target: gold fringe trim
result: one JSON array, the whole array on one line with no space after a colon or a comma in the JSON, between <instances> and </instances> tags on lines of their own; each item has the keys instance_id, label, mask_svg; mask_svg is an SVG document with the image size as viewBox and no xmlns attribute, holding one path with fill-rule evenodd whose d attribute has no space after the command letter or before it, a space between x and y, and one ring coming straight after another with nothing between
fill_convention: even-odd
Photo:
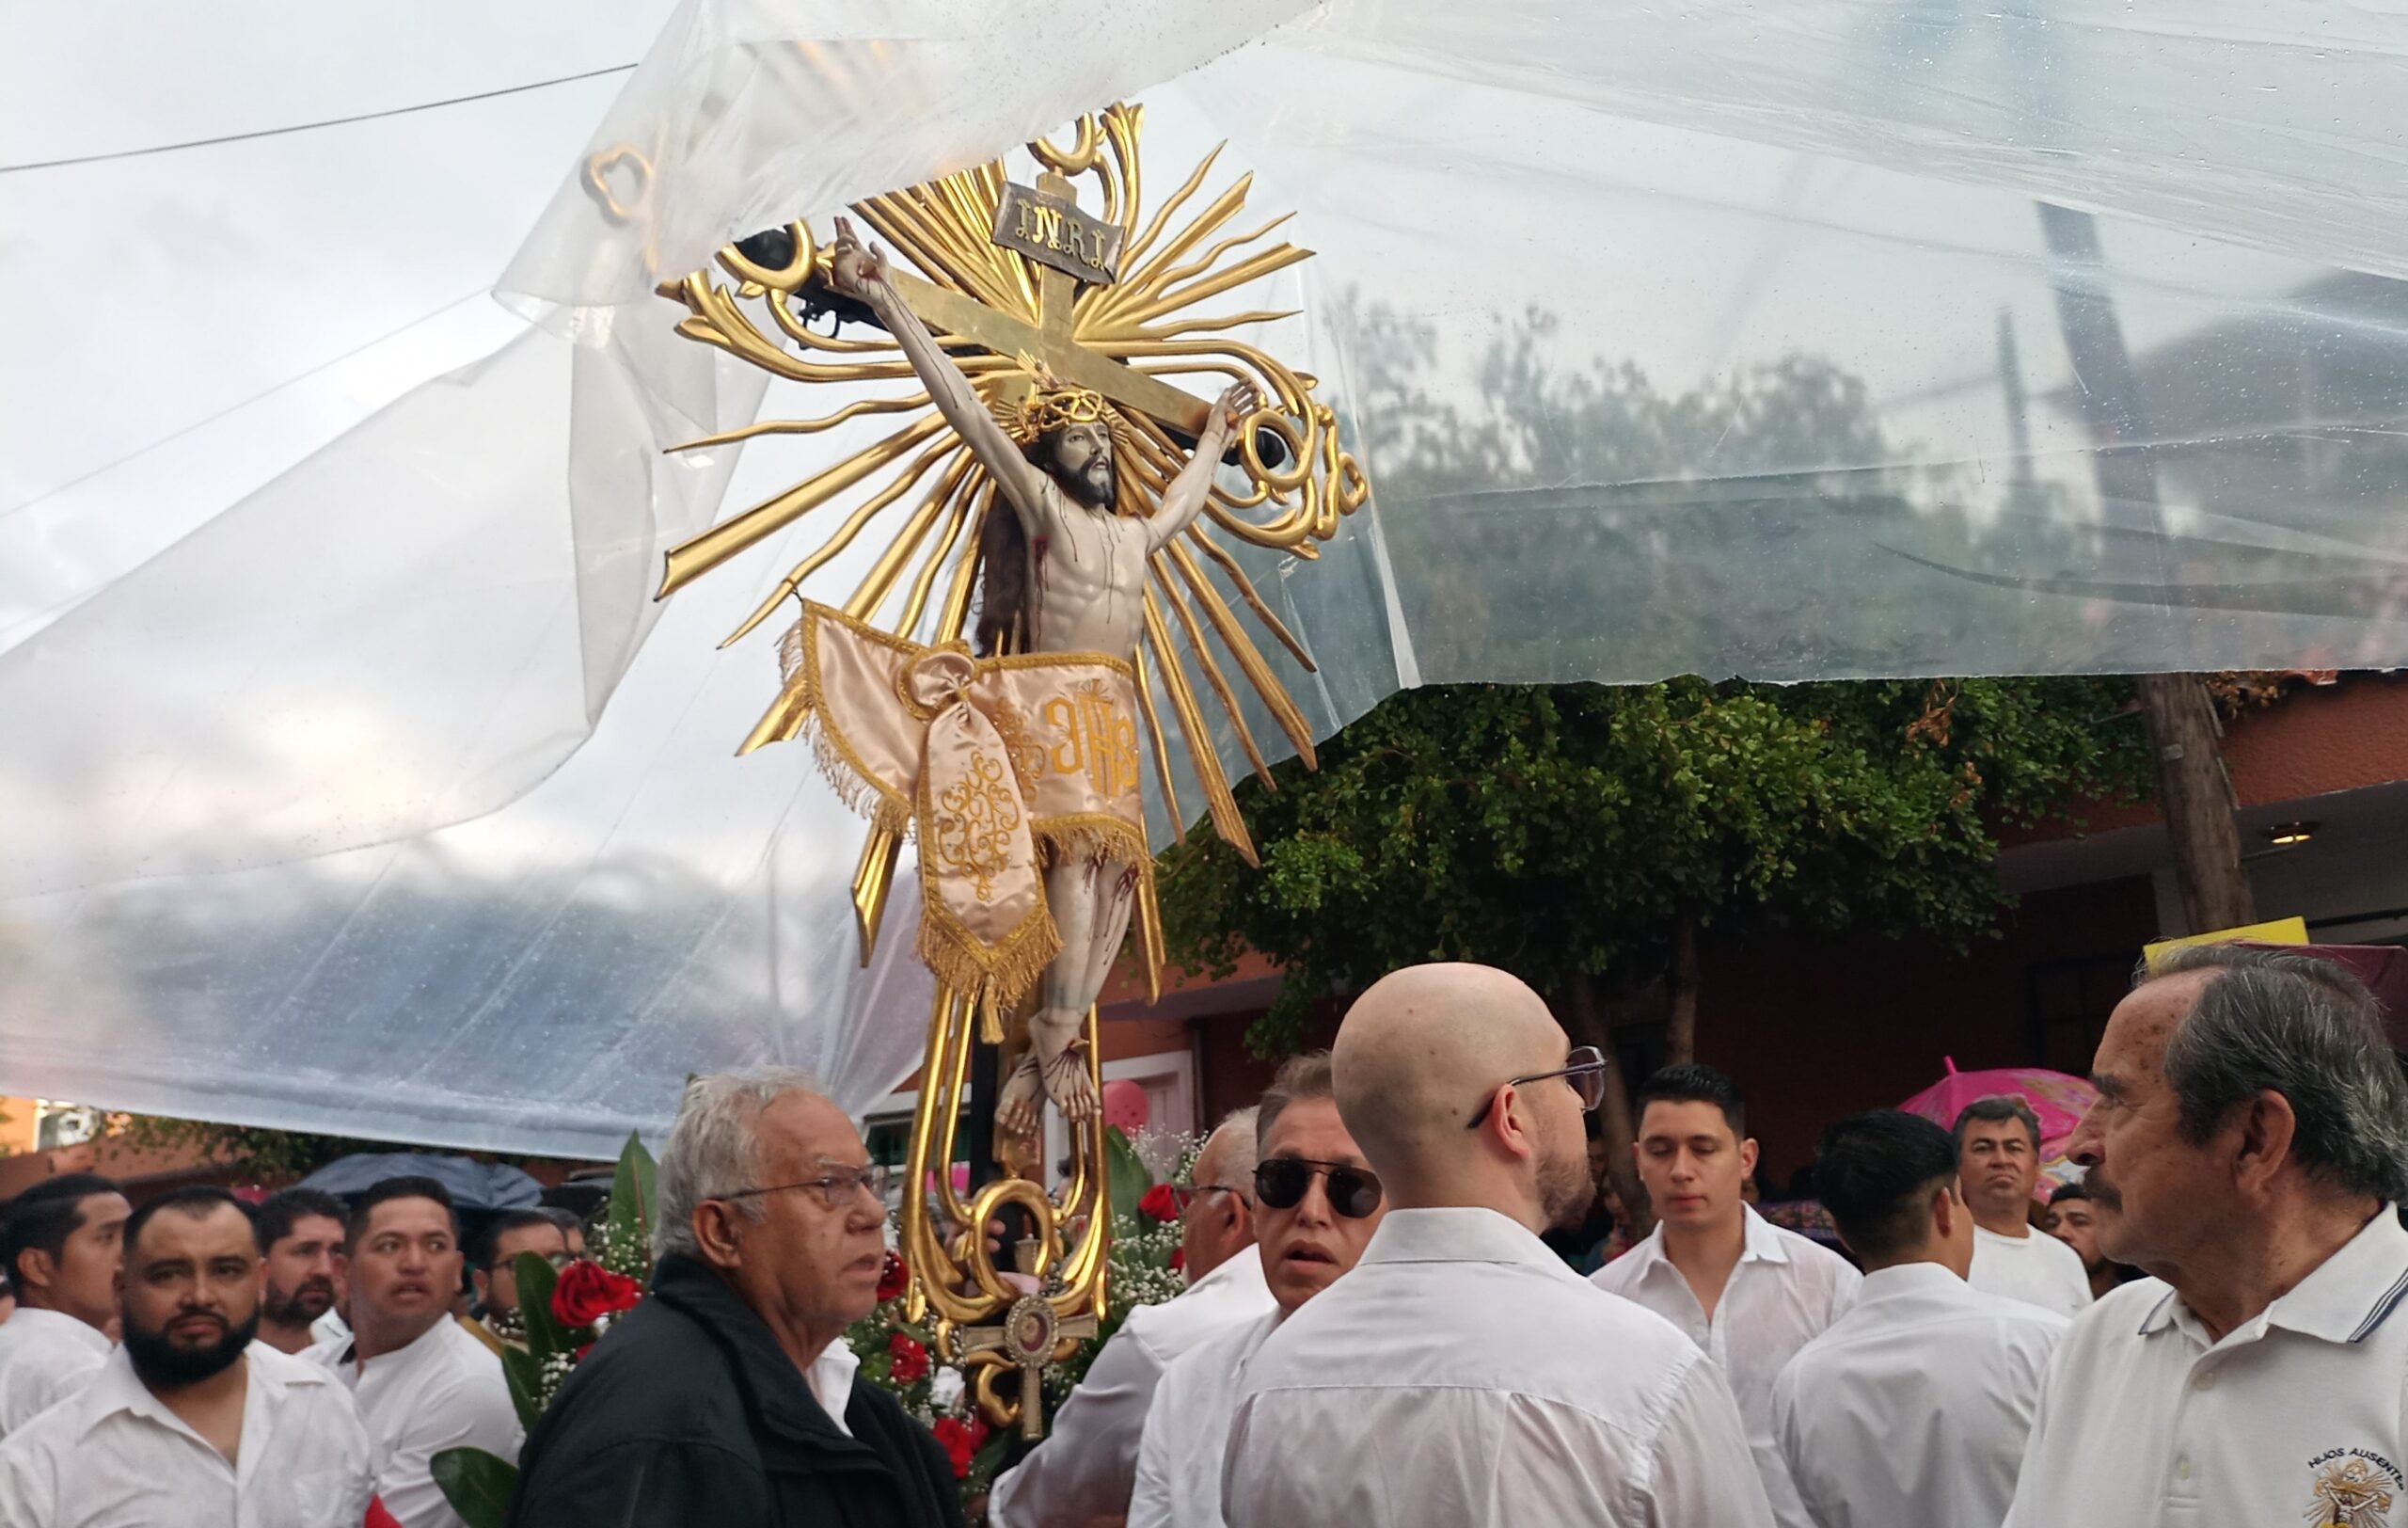
<instances>
[{"instance_id":1,"label":"gold fringe trim","mask_svg":"<svg viewBox=\"0 0 2408 1528\"><path fill-rule=\"evenodd\" d=\"M949 927L950 918L937 916L932 887L926 893L932 904L925 910L916 951L942 985L974 997L999 1043L1001 1023L995 1010L1016 1004L1034 987L1063 946L1050 912L1041 901L1029 919L992 950Z\"/></svg>"},{"instance_id":2,"label":"gold fringe trim","mask_svg":"<svg viewBox=\"0 0 2408 1528\"><path fill-rule=\"evenodd\" d=\"M796 735L809 746L819 771L847 808L868 820L876 827L900 836L911 836L914 816L908 802L888 792L865 773L855 767L848 752L825 723L823 712L815 705L802 718Z\"/></svg>"},{"instance_id":3,"label":"gold fringe trim","mask_svg":"<svg viewBox=\"0 0 2408 1528\"><path fill-rule=\"evenodd\" d=\"M1143 826L1108 814L1081 814L1035 820L1031 825L1032 834L1039 847L1041 860L1049 867L1074 858L1102 858L1127 861L1150 869L1150 858Z\"/></svg>"}]
</instances>

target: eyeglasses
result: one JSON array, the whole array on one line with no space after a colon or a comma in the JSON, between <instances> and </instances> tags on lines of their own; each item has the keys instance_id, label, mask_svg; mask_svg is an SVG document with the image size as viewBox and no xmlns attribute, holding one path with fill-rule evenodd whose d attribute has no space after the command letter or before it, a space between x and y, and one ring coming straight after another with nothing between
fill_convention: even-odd
<instances>
[{"instance_id":1,"label":"eyeglasses","mask_svg":"<svg viewBox=\"0 0 2408 1528\"><path fill-rule=\"evenodd\" d=\"M822 1177L787 1184L741 1189L709 1197L730 1201L799 1189L816 1189L830 1211L841 1211L864 1190L883 1207L892 1179L891 1168L875 1164L858 1168L828 1165Z\"/></svg>"},{"instance_id":2,"label":"eyeglasses","mask_svg":"<svg viewBox=\"0 0 2408 1528\"><path fill-rule=\"evenodd\" d=\"M1584 1112L1594 1110L1604 1099L1605 1073L1609 1063L1598 1047L1581 1046L1570 1050L1565 1067L1544 1073L1510 1078L1498 1086L1518 1086L1552 1078L1562 1078L1573 1088L1579 1098ZM1489 1115L1495 1103L1496 1090L1492 1089L1489 1096L1467 1124L1467 1128L1478 1128Z\"/></svg>"},{"instance_id":3,"label":"eyeglasses","mask_svg":"<svg viewBox=\"0 0 2408 1528\"><path fill-rule=\"evenodd\" d=\"M1235 1195L1243 1202L1246 1199L1245 1191L1238 1186L1219 1184L1207 1184L1191 1186L1174 1185L1171 1191L1177 1218L1184 1220L1207 1194L1227 1193Z\"/></svg>"},{"instance_id":4,"label":"eyeglasses","mask_svg":"<svg viewBox=\"0 0 2408 1528\"><path fill-rule=\"evenodd\" d=\"M1301 1203L1314 1176L1326 1176L1326 1195L1332 1209L1345 1218L1363 1218L1376 1212L1383 1200L1383 1188L1377 1176L1367 1169L1341 1164L1281 1156L1259 1163L1255 1171L1255 1190L1262 1206L1276 1210L1289 1210Z\"/></svg>"},{"instance_id":5,"label":"eyeglasses","mask_svg":"<svg viewBox=\"0 0 2408 1528\"><path fill-rule=\"evenodd\" d=\"M564 1250L548 1254L518 1253L499 1258L487 1265L486 1271L493 1272L515 1269L517 1256L539 1255L556 1270L562 1270L578 1259L575 1254Z\"/></svg>"}]
</instances>

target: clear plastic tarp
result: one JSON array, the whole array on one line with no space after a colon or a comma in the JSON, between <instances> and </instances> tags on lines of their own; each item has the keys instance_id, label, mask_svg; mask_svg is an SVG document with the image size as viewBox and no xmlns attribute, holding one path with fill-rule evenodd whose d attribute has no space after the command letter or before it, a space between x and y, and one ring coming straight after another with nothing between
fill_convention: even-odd
<instances>
[{"instance_id":1,"label":"clear plastic tarp","mask_svg":"<svg viewBox=\"0 0 2408 1528\"><path fill-rule=\"evenodd\" d=\"M909 1073L925 1011L909 970L859 971L846 892L861 836L794 749L729 756L776 685L770 630L721 653L714 645L821 533L786 534L661 605L649 599L665 547L864 443L858 432L664 456L693 436L825 405L673 333L682 310L652 294L730 238L974 163L1120 96L1147 102L1149 183L1160 195L1214 143L1319 258L1233 303L1303 310L1253 338L1321 376L1375 489L1319 563L1249 562L1320 671L1282 670L1318 733L1414 682L2385 666L2408 661L2408 201L2396 122L2408 17L2397 5L1813 0L1791 6L1061 3L1035 9L819 0L420 8L407 26L261 0L193 13L156 0L134 9L14 11L0 25L0 268L14 292L0 363L0 1091L474 1146L593 1153L663 1119L687 1071L776 1056L821 1067L858 1108Z\"/></svg>"}]
</instances>

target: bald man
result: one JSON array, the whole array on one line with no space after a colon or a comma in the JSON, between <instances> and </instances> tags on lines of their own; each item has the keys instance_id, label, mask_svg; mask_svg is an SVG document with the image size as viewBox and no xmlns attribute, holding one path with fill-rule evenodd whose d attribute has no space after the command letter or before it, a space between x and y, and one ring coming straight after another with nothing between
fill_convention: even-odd
<instances>
[{"instance_id":1,"label":"bald man","mask_svg":"<svg viewBox=\"0 0 2408 1528\"><path fill-rule=\"evenodd\" d=\"M1278 1309L1259 1258L1253 1254L1255 1232L1250 1193L1256 1159L1256 1109L1249 1107L1228 1115L1207 1140L1195 1167L1182 1239L1190 1285L1176 1300L1136 1309L1101 1351L1051 1425L1048 1440L995 1482L989 1517L1004 1528L1041 1528L1118 1519L1129 1513L1145 1421L1164 1373L1175 1359L1225 1331L1254 1323Z\"/></svg>"},{"instance_id":2,"label":"bald man","mask_svg":"<svg viewBox=\"0 0 2408 1528\"><path fill-rule=\"evenodd\" d=\"M1602 1097L1606 1062L1592 1049L1574 1050L1540 997L1515 978L1486 966L1444 964L1407 967L1378 981L1347 1012L1333 1055L1339 1114L1385 1186L1389 1209L1354 1270L1294 1313L1265 1341L1242 1380L1223 1476L1224 1517L1231 1528L1339 1522L1394 1528L1574 1521L1624 1528L1769 1528L1772 1518L1734 1400L1715 1365L1668 1321L1588 1283L1544 1246L1537 1234L1581 1213L1590 1193L1582 1117Z\"/></svg>"}]
</instances>

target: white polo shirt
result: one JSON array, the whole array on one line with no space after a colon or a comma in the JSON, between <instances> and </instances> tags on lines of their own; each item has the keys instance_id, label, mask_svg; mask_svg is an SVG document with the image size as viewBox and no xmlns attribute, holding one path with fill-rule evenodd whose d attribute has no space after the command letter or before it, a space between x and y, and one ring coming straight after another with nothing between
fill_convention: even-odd
<instances>
[{"instance_id":1,"label":"white polo shirt","mask_svg":"<svg viewBox=\"0 0 2408 1528\"><path fill-rule=\"evenodd\" d=\"M359 1363L351 1340L314 1346L305 1356L327 1367L350 1390L370 1438L380 1498L403 1528L466 1528L430 1472L433 1455L452 1447L474 1446L515 1463L524 1438L499 1358L447 1313L408 1346Z\"/></svg>"},{"instance_id":2,"label":"white polo shirt","mask_svg":"<svg viewBox=\"0 0 2408 1528\"><path fill-rule=\"evenodd\" d=\"M1774 1427L1793 1483L1817 1528L1998 1528L2009 1506L2050 1360L2070 1325L2066 1318L2025 1303L1980 1293L1941 1265L1917 1262L1866 1274L1852 1309L1802 1348L1776 1378L1772 1400Z\"/></svg>"},{"instance_id":3,"label":"white polo shirt","mask_svg":"<svg viewBox=\"0 0 2408 1528\"><path fill-rule=\"evenodd\" d=\"M11 1528L119 1528L123 1525L174 1524L178 1528L357 1528L374 1490L369 1441L349 1396L324 1368L253 1342L245 1351L246 1396L236 1462L230 1462L144 1386L122 1349L110 1356L89 1385L0 1443L0 1522Z\"/></svg>"},{"instance_id":4,"label":"white polo shirt","mask_svg":"<svg viewBox=\"0 0 2408 1528\"><path fill-rule=\"evenodd\" d=\"M2030 1303L2070 1318L2079 1316L2094 1302L2088 1276L2079 1253L2056 1237L2036 1230L2020 1238L2004 1236L1976 1226L1974 1253L1967 1281L1978 1291Z\"/></svg>"},{"instance_id":5,"label":"white polo shirt","mask_svg":"<svg viewBox=\"0 0 2408 1528\"><path fill-rule=\"evenodd\" d=\"M81 1389L95 1377L108 1358L113 1345L105 1334L77 1318L55 1312L23 1305L0 1327L0 1438L7 1435Z\"/></svg>"},{"instance_id":6,"label":"white polo shirt","mask_svg":"<svg viewBox=\"0 0 2408 1528\"><path fill-rule=\"evenodd\" d=\"M1220 1479L1234 1406L1246 1363L1287 1315L1276 1306L1268 1313L1221 1332L1180 1357L1164 1371L1145 1421L1126 1528L1225 1528L1220 1506Z\"/></svg>"},{"instance_id":7,"label":"white polo shirt","mask_svg":"<svg viewBox=\"0 0 2408 1528\"><path fill-rule=\"evenodd\" d=\"M1486 1208L1390 1209L1354 1268L1288 1317L1245 1363L1222 1472L1222 1514L1231 1528L1766 1528L1771 1520L1738 1413L1715 1365L1661 1317L1595 1290L1522 1224Z\"/></svg>"},{"instance_id":8,"label":"white polo shirt","mask_svg":"<svg viewBox=\"0 0 2408 1528\"><path fill-rule=\"evenodd\" d=\"M2007 1522L2011 1528L2063 1528L2076 1524L2149 1525L2342 1524L2349 1528L2398 1528L2408 1523L2408 1234L2387 1205L2356 1236L2257 1316L2213 1343L2179 1297L2156 1279L2125 1285L2104 1296L2066 1338L2049 1377Z\"/></svg>"},{"instance_id":9,"label":"white polo shirt","mask_svg":"<svg viewBox=\"0 0 2408 1528\"><path fill-rule=\"evenodd\" d=\"M1773 1430L1771 1399L1774 1379L1794 1355L1849 1308L1863 1279L1850 1263L1811 1240L1773 1225L1743 1203L1744 1249L1709 1321L1685 1278L1665 1250L1665 1229L1660 1220L1648 1238L1589 1277L1600 1288L1634 1301L1670 1321L1715 1361L1724 1374L1746 1426L1751 1449L1778 1522L1784 1528L1809 1528L1809 1521L1788 1476Z\"/></svg>"},{"instance_id":10,"label":"white polo shirt","mask_svg":"<svg viewBox=\"0 0 2408 1528\"><path fill-rule=\"evenodd\" d=\"M1207 1339L1275 1310L1257 1249L1248 1245L1170 1301L1132 1310L1121 1329L1101 1347L1085 1378L1052 1420L1047 1440L997 1481L990 1504L990 1520L1003 1528L1039 1528L1124 1516L1129 1512L1143 1426L1161 1377L1172 1361Z\"/></svg>"}]
</instances>

